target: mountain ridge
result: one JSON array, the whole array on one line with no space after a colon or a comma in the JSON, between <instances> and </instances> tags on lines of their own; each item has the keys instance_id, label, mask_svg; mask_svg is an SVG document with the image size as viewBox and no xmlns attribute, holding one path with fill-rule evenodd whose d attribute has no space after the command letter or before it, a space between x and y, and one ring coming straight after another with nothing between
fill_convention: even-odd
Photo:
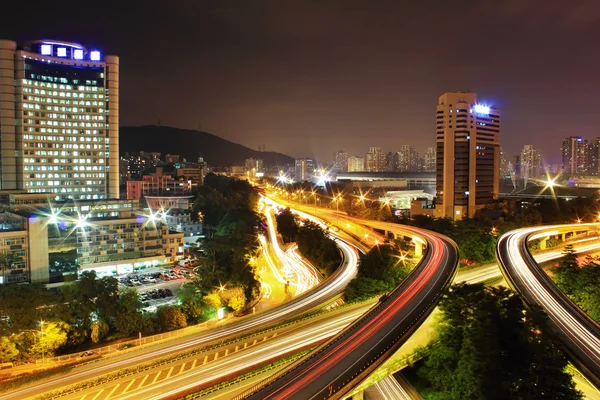
<instances>
[{"instance_id":1,"label":"mountain ridge","mask_svg":"<svg viewBox=\"0 0 600 400\"><path fill-rule=\"evenodd\" d=\"M196 161L198 157L202 156L209 166L216 166L223 167L242 164L247 158L263 159L264 166L281 166L294 163L294 158L278 152L261 152L222 138L209 132L165 126L145 125L143 126L121 126L119 133L119 148L121 154L128 152L133 153L142 151L151 152L160 152L164 154L176 154L190 161Z\"/></svg>"}]
</instances>

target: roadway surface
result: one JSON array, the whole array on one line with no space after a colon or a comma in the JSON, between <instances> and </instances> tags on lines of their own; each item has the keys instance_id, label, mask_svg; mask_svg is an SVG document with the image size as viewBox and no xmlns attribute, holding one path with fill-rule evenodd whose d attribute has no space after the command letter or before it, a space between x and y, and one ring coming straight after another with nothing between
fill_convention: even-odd
<instances>
[{"instance_id":1,"label":"roadway surface","mask_svg":"<svg viewBox=\"0 0 600 400\"><path fill-rule=\"evenodd\" d=\"M566 227L570 227L571 231L590 225L582 224L526 228L512 231L504 235L499 239L497 247L497 256L506 279L515 290L519 292L526 303L531 307L540 307L548 317L547 323L562 342L573 363L596 387L600 389L600 326L571 301L552 281L535 260L529 251L527 244L530 237L540 231L562 230Z\"/></svg>"},{"instance_id":2,"label":"roadway surface","mask_svg":"<svg viewBox=\"0 0 600 400\"><path fill-rule=\"evenodd\" d=\"M384 224L387 230L421 238L428 245L423 258L407 278L384 299L368 312L339 334L299 361L290 366L270 380L268 385L240 397L263 400L279 398L294 399L312 399L341 398L362 381L401 346L427 317L452 281L456 272L459 258L457 246L449 238L421 229L393 224Z\"/></svg>"},{"instance_id":3,"label":"roadway surface","mask_svg":"<svg viewBox=\"0 0 600 400\"><path fill-rule=\"evenodd\" d=\"M134 398L161 398L161 393L176 393L193 388L201 383L206 384L219 377L228 376L248 367L257 366L266 358L289 351L297 351L305 345L311 346L329 338L338 333L372 307L374 301L333 310L325 315L301 321L294 325L281 328L263 335L258 335L207 351L202 352L159 366L92 387L84 391L72 394L64 397L70 399L90 400L94 398L100 400L125 397ZM434 315L431 315L401 348L399 357L409 355L417 347L428 344L432 336ZM496 264L458 272L454 282L466 281L470 283L482 282L502 277ZM243 392L274 373L277 369L261 374L255 378L222 389L205 397L228 400ZM390 399L393 392L397 394L407 388L399 388L391 381L391 385L384 382L378 390ZM556 251L535 256L539 262L560 257L561 253ZM578 251L597 249L600 245L597 241L593 244L578 247ZM129 357L124 355L103 362L110 362ZM297 342L294 338L303 338ZM219 367L219 363L228 363ZM324 321L328 326L321 326ZM43 390L35 395L47 391ZM15 396L10 398L24 398ZM165 345L170 346L172 341Z\"/></svg>"},{"instance_id":4,"label":"roadway surface","mask_svg":"<svg viewBox=\"0 0 600 400\"><path fill-rule=\"evenodd\" d=\"M105 359L76 368L71 372L58 378L38 383L34 386L23 388L0 394L0 399L25 398L71 385L79 382L157 359L179 353L246 332L254 331L319 308L330 303L334 299L341 294L349 281L356 275L358 258L357 250L339 237L337 243L342 255L342 263L339 269L319 286L296 297L290 301L278 307L256 314L244 317L239 320L195 335L191 335L147 348L131 350L124 354Z\"/></svg>"}]
</instances>

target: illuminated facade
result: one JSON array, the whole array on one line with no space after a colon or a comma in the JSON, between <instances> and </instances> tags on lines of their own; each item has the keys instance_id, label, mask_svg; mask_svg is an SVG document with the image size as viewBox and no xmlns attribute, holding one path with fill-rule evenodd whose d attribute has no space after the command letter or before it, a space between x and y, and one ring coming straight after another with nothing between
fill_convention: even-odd
<instances>
[{"instance_id":1,"label":"illuminated facade","mask_svg":"<svg viewBox=\"0 0 600 400\"><path fill-rule=\"evenodd\" d=\"M573 177L585 175L587 171L588 153L588 142L580 137L576 136L572 136L563 140L561 151L562 155L562 169L563 177L566 179Z\"/></svg>"},{"instance_id":2,"label":"illuminated facade","mask_svg":"<svg viewBox=\"0 0 600 400\"><path fill-rule=\"evenodd\" d=\"M44 40L29 42L20 47L14 42L0 39L0 164L0 189L5 190L25 190L30 193L55 193L57 200L119 198L119 173L118 140L119 118L119 59L115 56L104 56L100 51L87 49L76 43Z\"/></svg>"},{"instance_id":3,"label":"illuminated facade","mask_svg":"<svg viewBox=\"0 0 600 400\"><path fill-rule=\"evenodd\" d=\"M295 180L300 182L308 180L312 177L314 170L314 164L312 159L305 158L295 159Z\"/></svg>"},{"instance_id":4,"label":"illuminated facade","mask_svg":"<svg viewBox=\"0 0 600 400\"><path fill-rule=\"evenodd\" d=\"M361 172L365 170L365 159L362 157L349 156L348 161L348 165L347 172Z\"/></svg>"},{"instance_id":5,"label":"illuminated facade","mask_svg":"<svg viewBox=\"0 0 600 400\"><path fill-rule=\"evenodd\" d=\"M497 198L499 190L500 150L499 146L500 122L500 111L496 109L477 103L477 95L473 93L458 93L447 93L439 97L436 116L436 188L437 196L436 212L437 216L458 219L475 216L476 212L490 202Z\"/></svg>"}]
</instances>

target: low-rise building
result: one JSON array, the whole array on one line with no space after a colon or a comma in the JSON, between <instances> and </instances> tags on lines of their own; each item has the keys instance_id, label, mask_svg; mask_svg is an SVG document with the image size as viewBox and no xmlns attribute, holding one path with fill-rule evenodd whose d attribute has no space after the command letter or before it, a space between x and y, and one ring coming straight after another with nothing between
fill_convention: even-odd
<instances>
[{"instance_id":1,"label":"low-rise building","mask_svg":"<svg viewBox=\"0 0 600 400\"><path fill-rule=\"evenodd\" d=\"M0 284L28 282L45 282L49 281L48 241L47 228L48 218L35 213L19 212L3 212L0 216Z\"/></svg>"}]
</instances>

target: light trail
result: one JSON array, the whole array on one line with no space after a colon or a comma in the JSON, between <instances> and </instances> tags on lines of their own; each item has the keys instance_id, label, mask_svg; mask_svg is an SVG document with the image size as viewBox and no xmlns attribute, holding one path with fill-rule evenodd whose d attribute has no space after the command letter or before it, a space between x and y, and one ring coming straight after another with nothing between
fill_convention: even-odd
<instances>
[{"instance_id":1,"label":"light trail","mask_svg":"<svg viewBox=\"0 0 600 400\"><path fill-rule=\"evenodd\" d=\"M91 364L72 373L46 382L38 383L34 386L20 389L7 393L0 394L0 399L25 398L94 377L172 354L178 352L188 350L218 340L244 332L262 328L325 305L329 304L329 300L342 293L349 281L355 277L357 272L358 254L357 249L339 237L336 243L342 254L342 264L334 273L319 286L300 295L280 306L257 313L235 322L187 338L177 343L162 347L159 346L141 354L132 354L127 358L96 365ZM267 241L263 236L260 242Z\"/></svg>"},{"instance_id":2,"label":"light trail","mask_svg":"<svg viewBox=\"0 0 600 400\"><path fill-rule=\"evenodd\" d=\"M385 400L411 400L412 398L408 392L403 388L393 376L389 376L377 382L374 386L379 392Z\"/></svg>"},{"instance_id":3,"label":"light trail","mask_svg":"<svg viewBox=\"0 0 600 400\"><path fill-rule=\"evenodd\" d=\"M600 326L575 305L567 296L562 293L533 258L527 247L527 242L532 235L539 235L540 231L553 229L567 231L575 231L598 227L598 224L578 224L576 225L562 225L547 227L524 228L509 232L501 237L497 246L497 255L506 279L515 290L519 292L528 305L541 307L548 317L548 321L550 326L562 341L573 362L596 387L600 387Z\"/></svg>"},{"instance_id":4,"label":"light trail","mask_svg":"<svg viewBox=\"0 0 600 400\"><path fill-rule=\"evenodd\" d=\"M412 334L433 309L441 296L443 289L449 286L454 277L458 262L458 250L453 242L448 238L417 228L386 223L376 223L386 230L420 237L427 245L427 249L420 263L405 280L378 304L339 334L302 359L273 377L240 395L236 399L246 398L259 400L284 398L289 399L302 399L325 398L341 399L354 387L361 382L399 348Z\"/></svg>"}]
</instances>

